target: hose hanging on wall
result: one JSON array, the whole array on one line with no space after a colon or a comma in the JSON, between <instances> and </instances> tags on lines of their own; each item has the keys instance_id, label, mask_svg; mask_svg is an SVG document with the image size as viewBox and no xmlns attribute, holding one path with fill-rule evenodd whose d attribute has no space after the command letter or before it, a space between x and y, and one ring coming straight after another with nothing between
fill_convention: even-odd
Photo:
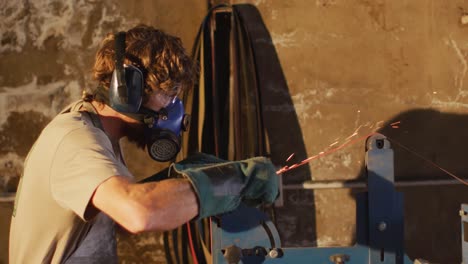
<instances>
[{"instance_id":1,"label":"hose hanging on wall","mask_svg":"<svg viewBox=\"0 0 468 264\"><path fill-rule=\"evenodd\" d=\"M190 114L192 118L188 133L183 136L182 150L176 159L181 160L193 153L200 152L209 153L226 160L237 160L249 158L255 156L269 156L269 148L263 122L261 102L261 95L259 87L253 49L249 33L243 23L242 6L219 5L211 9L203 21L193 47L192 56L199 66L199 73L197 82L194 87L183 95L185 109ZM210 232L208 219L195 223L191 223L171 234L166 232L164 241L171 245L165 245L167 263L187 263L186 254L190 254L192 258L189 263L210 263ZM262 22L259 26L265 27Z\"/></svg>"},{"instance_id":2,"label":"hose hanging on wall","mask_svg":"<svg viewBox=\"0 0 468 264\"><path fill-rule=\"evenodd\" d=\"M221 5L211 9L201 26L192 54L195 61L199 62L200 72L198 82L192 90L188 91L184 98L185 107L192 117L191 127L183 141L183 156L198 151L212 154L226 160L238 160L260 155L267 155L267 146L263 123L261 106L254 59L249 36L245 29L239 16L237 6Z\"/></svg>"}]
</instances>

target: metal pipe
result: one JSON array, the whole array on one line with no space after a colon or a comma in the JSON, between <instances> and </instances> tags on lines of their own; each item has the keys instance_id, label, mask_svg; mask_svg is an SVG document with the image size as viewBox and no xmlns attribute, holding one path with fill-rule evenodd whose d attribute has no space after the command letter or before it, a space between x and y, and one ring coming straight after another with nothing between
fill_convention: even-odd
<instances>
[{"instance_id":1,"label":"metal pipe","mask_svg":"<svg viewBox=\"0 0 468 264\"><path fill-rule=\"evenodd\" d=\"M308 189L329 189L356 188L366 188L366 183L364 182L357 182L335 181L308 181L301 184L285 184L282 186L283 190L287 190Z\"/></svg>"},{"instance_id":2,"label":"metal pipe","mask_svg":"<svg viewBox=\"0 0 468 264\"><path fill-rule=\"evenodd\" d=\"M301 184L286 184L282 186L284 190L310 189L341 189L346 188L355 189L362 188L367 189L367 182L363 181L307 181ZM454 179L455 180L430 180L408 181L400 181L394 183L396 187L405 187L428 186L450 185L454 185L463 184L459 181Z\"/></svg>"},{"instance_id":3,"label":"metal pipe","mask_svg":"<svg viewBox=\"0 0 468 264\"><path fill-rule=\"evenodd\" d=\"M302 184L287 184L283 185L283 190L313 189L346 189L344 188L353 189L360 189L358 188L367 189L367 183L363 181L307 181ZM452 185L463 184L457 180L422 180L420 181L403 181L395 182L395 187L406 187L429 186ZM0 202L14 202L16 193L11 192L7 193L0 194Z\"/></svg>"}]
</instances>

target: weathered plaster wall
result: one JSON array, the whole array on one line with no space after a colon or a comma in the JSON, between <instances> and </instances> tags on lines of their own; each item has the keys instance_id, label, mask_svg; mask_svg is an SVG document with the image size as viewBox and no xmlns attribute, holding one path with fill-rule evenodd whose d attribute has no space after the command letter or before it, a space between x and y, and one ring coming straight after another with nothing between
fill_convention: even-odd
<instances>
[{"instance_id":1,"label":"weathered plaster wall","mask_svg":"<svg viewBox=\"0 0 468 264\"><path fill-rule=\"evenodd\" d=\"M285 111L296 112L308 156L312 156L375 131L382 133L459 176L467 177L467 169L465 152L466 142L468 103L466 84L468 27L460 22L468 6L465 1L411 1L369 0L265 1L249 1L258 7L269 30L287 81L293 104L264 106L267 115L274 115ZM401 187L405 195L406 248L410 257L420 257L442 263L458 263L460 255L459 224L458 208L468 197L465 186ZM286 244L327 246L353 244L355 209L354 192L345 189L310 191L286 191L285 196L285 207L279 210L278 219L283 238L287 239ZM364 141L309 163L312 180L341 180L362 178L364 161ZM449 179L448 175L394 144L396 180ZM306 179L309 171L303 170L283 175L285 183L296 183L297 179ZM284 142L288 142L288 129L282 132ZM391 128L390 123L401 121L398 128ZM285 160L291 153L282 153ZM295 157L299 161L307 157ZM247 1L233 1L240 4Z\"/></svg>"},{"instance_id":2,"label":"weathered plaster wall","mask_svg":"<svg viewBox=\"0 0 468 264\"><path fill-rule=\"evenodd\" d=\"M46 124L61 108L80 97L83 87L92 88L96 85L91 79L90 71L99 42L106 34L127 29L139 23L149 24L162 29L181 38L186 48L190 51L201 20L205 15L207 4L202 1L154 1L150 0L132 1L105 1L83 0L73 1L45 0L0 1L0 165L0 193L14 191L21 172L25 156L42 129ZM119 246L119 253L125 263L164 263L161 251L161 243L154 235L148 234L127 239L123 237ZM128 147L127 156L135 158L139 162L129 162L134 174L140 178L150 175L161 169L162 165L156 163L147 158L147 154ZM2 203L0 210L0 263L7 263L8 232L12 206ZM144 247L145 243L151 245L150 250Z\"/></svg>"},{"instance_id":3,"label":"weathered plaster wall","mask_svg":"<svg viewBox=\"0 0 468 264\"><path fill-rule=\"evenodd\" d=\"M298 118L307 155L311 156L376 130L407 146L446 169L462 177L468 177L465 153L468 131L467 55L468 51L468 26L460 22L468 7L467 1L419 0L289 0L251 0L230 3L250 3L258 8L270 33L282 67L293 103L264 105L265 115L288 112ZM42 128L63 106L78 98L83 87L93 87L89 72L98 42L106 33L124 29L141 22L153 25L181 37L187 49L191 49L195 35L206 10L206 1L98 1L90 0L68 1L48 0L28 1L0 1L0 191L14 191L26 153ZM468 199L466 186L402 187L405 197L406 252L412 257L420 257L441 263L460 263L459 204ZM311 246L349 245L354 242L354 191L333 189L312 191L285 191L285 207L277 209L278 226L287 246ZM305 169L290 172L283 177L286 184L297 183L306 180L336 180L361 178L364 161L364 142L360 142L314 161ZM150 262L164 263L159 234L146 234L139 236L120 235L119 251L124 263ZM396 180L421 179L447 179L448 175L395 146ZM161 168L148 159L144 153L128 147L127 154L140 161L129 164L138 177L143 177ZM8 224L11 208L6 205L0 208L0 262L6 262ZM290 135L288 129L275 131L285 140L271 143L284 145ZM289 156L289 153L272 153L279 164ZM400 120L399 129L388 125ZM307 156L295 158L299 162Z\"/></svg>"}]
</instances>

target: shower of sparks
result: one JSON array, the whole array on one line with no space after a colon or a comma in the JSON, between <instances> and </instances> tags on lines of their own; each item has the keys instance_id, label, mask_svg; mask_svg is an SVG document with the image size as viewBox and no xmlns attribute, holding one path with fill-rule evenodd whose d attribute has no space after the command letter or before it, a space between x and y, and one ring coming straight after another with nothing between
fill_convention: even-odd
<instances>
[{"instance_id":1,"label":"shower of sparks","mask_svg":"<svg viewBox=\"0 0 468 264\"><path fill-rule=\"evenodd\" d=\"M344 139L344 142L340 145L338 145L340 142L339 138L338 138L324 150L319 152L319 153L308 158L298 163L294 164L290 166L284 166L276 172L280 174L285 172L296 168L306 164L313 160L317 159L322 157L333 153L348 146L355 144L375 134L377 130L381 128L383 121L379 121L378 123L372 124L369 122L356 128L354 132L351 135ZM366 134L365 136L357 137L364 128L367 128L367 130L371 130L372 132ZM390 126L397 126L402 122L397 121L390 124ZM295 153L292 153L285 162L287 162L291 160ZM372 128L375 126L374 130Z\"/></svg>"},{"instance_id":2,"label":"shower of sparks","mask_svg":"<svg viewBox=\"0 0 468 264\"><path fill-rule=\"evenodd\" d=\"M398 121L390 124L391 127L397 129L395 128L399 128L399 123L400 125L401 121Z\"/></svg>"},{"instance_id":3,"label":"shower of sparks","mask_svg":"<svg viewBox=\"0 0 468 264\"><path fill-rule=\"evenodd\" d=\"M359 134L356 132L355 132L350 136L348 137L344 140L348 140L353 137Z\"/></svg>"},{"instance_id":4,"label":"shower of sparks","mask_svg":"<svg viewBox=\"0 0 468 264\"><path fill-rule=\"evenodd\" d=\"M292 153L286 160L286 162L288 162L294 157L295 153Z\"/></svg>"},{"instance_id":5,"label":"shower of sparks","mask_svg":"<svg viewBox=\"0 0 468 264\"><path fill-rule=\"evenodd\" d=\"M311 161L333 153L346 147L355 144L372 136L379 133L375 131L377 131L382 127L383 121L380 121L373 125L367 124L363 126L358 127L352 135L346 138L344 143L336 147L332 148L331 147L336 145L339 143L338 139L333 143L329 145L327 150L319 152L319 153L291 166L285 166L275 172L278 174L281 174L288 171L309 163ZM397 142L387 137L386 138L390 141L401 147L401 148L418 157L429 164L438 169L457 180L463 184L468 186L468 181L458 176L443 168L437 164L430 160L426 158L422 155ZM356 138L353 140L349 140L358 135L359 131L362 127L366 127L371 128L372 132L361 137ZM393 128L399 128L400 121L397 121L390 124L389 126ZM287 158L286 162L290 160L296 154L294 153ZM376 128L372 130L375 124Z\"/></svg>"},{"instance_id":6,"label":"shower of sparks","mask_svg":"<svg viewBox=\"0 0 468 264\"><path fill-rule=\"evenodd\" d=\"M373 132L369 134L351 141L348 141L343 144L338 146L339 147L332 148L328 150L320 152L319 154L312 156L300 162L290 166L285 166L280 169L275 173L280 174L285 172L296 168L306 164L313 160L317 159L335 152L343 148L356 143L373 135L377 132Z\"/></svg>"}]
</instances>

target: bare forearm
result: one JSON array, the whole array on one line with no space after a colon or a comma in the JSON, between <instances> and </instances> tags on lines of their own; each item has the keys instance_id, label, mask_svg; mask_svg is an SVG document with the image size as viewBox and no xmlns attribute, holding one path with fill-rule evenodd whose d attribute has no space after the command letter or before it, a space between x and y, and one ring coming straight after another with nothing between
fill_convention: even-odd
<instances>
[{"instance_id":1,"label":"bare forearm","mask_svg":"<svg viewBox=\"0 0 468 264\"><path fill-rule=\"evenodd\" d=\"M132 198L138 201L140 201L147 211L147 223L146 230L166 230L175 228L192 219L198 214L198 205L196 196L189 181L184 179L170 179L162 181L135 185L131 193Z\"/></svg>"},{"instance_id":2,"label":"bare forearm","mask_svg":"<svg viewBox=\"0 0 468 264\"><path fill-rule=\"evenodd\" d=\"M123 227L129 231L135 233L152 230L159 231L173 229L194 218L198 213L198 205L196 196L188 180L180 179L171 179L158 182L139 184L130 183L125 178L116 176L109 179L98 187L93 198L93 204L100 210L107 214Z\"/></svg>"}]
</instances>

